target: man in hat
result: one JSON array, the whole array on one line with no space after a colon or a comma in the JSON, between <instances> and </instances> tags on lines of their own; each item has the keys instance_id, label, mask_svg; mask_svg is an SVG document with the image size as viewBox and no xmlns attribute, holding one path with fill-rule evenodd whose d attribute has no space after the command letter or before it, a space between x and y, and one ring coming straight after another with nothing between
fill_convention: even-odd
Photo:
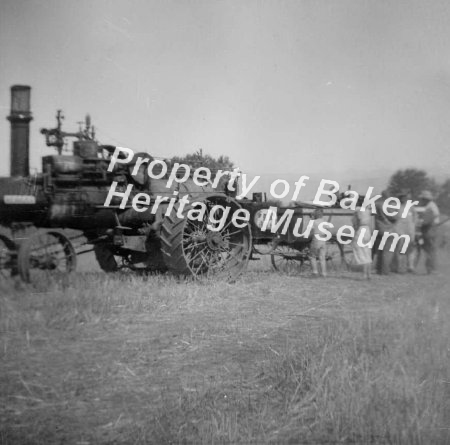
<instances>
[{"instance_id":1,"label":"man in hat","mask_svg":"<svg viewBox=\"0 0 450 445\"><path fill-rule=\"evenodd\" d=\"M421 228L423 239L423 245L426 255L426 263L425 263L428 275L436 271L436 230L439 220L440 213L438 208L433 199L433 195L429 190L424 190L419 197L424 201L424 211L422 215L422 221Z\"/></svg>"}]
</instances>

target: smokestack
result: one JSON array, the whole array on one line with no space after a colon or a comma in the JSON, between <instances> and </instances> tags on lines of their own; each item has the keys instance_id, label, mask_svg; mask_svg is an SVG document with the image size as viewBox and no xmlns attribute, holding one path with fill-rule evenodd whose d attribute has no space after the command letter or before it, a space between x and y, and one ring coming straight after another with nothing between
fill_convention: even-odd
<instances>
[{"instance_id":1,"label":"smokestack","mask_svg":"<svg viewBox=\"0 0 450 445\"><path fill-rule=\"evenodd\" d=\"M11 176L29 176L29 122L33 119L30 110L30 95L31 87L22 85L15 85L11 87L11 109L10 114L7 118L11 124L10 162L10 172Z\"/></svg>"}]
</instances>

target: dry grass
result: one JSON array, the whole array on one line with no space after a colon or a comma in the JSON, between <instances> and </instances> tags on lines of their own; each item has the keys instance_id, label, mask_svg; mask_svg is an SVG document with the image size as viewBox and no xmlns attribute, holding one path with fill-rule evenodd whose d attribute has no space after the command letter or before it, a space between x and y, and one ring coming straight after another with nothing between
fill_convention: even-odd
<instances>
[{"instance_id":1,"label":"dry grass","mask_svg":"<svg viewBox=\"0 0 450 445\"><path fill-rule=\"evenodd\" d=\"M269 271L267 262L259 262L234 285L217 282L200 284L164 276L139 277L128 274L106 275L101 273L77 274L64 281L27 287L10 281L0 282L0 355L0 444L107 443L367 443L442 444L450 442L450 323L450 302L448 296L450 277L441 272L438 276L405 276L375 277L370 284L361 280L359 274L341 273L324 280L293 276L285 277ZM449 265L449 257L443 258L442 270Z\"/></svg>"}]
</instances>

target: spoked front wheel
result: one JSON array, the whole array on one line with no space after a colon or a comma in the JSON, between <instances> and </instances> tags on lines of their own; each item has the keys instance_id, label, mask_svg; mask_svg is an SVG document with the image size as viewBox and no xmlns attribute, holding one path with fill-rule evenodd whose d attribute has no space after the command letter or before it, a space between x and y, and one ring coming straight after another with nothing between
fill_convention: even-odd
<instances>
[{"instance_id":1,"label":"spoked front wheel","mask_svg":"<svg viewBox=\"0 0 450 445\"><path fill-rule=\"evenodd\" d=\"M21 243L18 254L18 270L22 279L27 282L38 282L45 281L52 277L62 276L76 269L76 252L70 240L62 233L58 231L37 231Z\"/></svg>"},{"instance_id":2,"label":"spoked front wheel","mask_svg":"<svg viewBox=\"0 0 450 445\"><path fill-rule=\"evenodd\" d=\"M309 249L306 247L301 250L298 250L287 245L279 245L271 255L271 262L274 269L279 272L290 275L299 273L309 269L310 268L309 253Z\"/></svg>"}]
</instances>

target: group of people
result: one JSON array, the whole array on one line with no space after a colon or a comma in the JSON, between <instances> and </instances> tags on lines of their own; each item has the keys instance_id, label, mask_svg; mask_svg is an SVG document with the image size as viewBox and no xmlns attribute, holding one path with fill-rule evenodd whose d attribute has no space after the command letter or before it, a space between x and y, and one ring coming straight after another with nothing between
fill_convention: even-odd
<instances>
[{"instance_id":1,"label":"group of people","mask_svg":"<svg viewBox=\"0 0 450 445\"><path fill-rule=\"evenodd\" d=\"M408 211L404 212L407 202L411 198L409 191L403 191L397 196L401 204L400 210L395 217L388 215L383 208L383 203L388 197L386 192L382 192L382 199L376 201L375 212L375 228L378 232L372 246L372 209L367 208L363 211L358 207L355 212L352 221L356 233L352 243L354 265L362 266L365 280L371 278L373 262L378 274L387 275L392 272L403 273L415 273L415 261L416 243L420 242L426 255L425 266L428 274L436 273L436 230L439 223L440 212L430 191L423 191L419 197L424 205L420 215L413 206ZM313 276L319 276L318 258L320 266L320 275L326 276L326 244L314 236L311 245L311 261ZM409 236L410 241L406 251L402 253L405 238L401 238L394 249L392 243L394 239L392 236L386 238L383 248L379 249L383 236L386 232ZM314 223L313 230L323 221L323 213L322 209L316 209L314 216ZM362 233L363 238L359 240Z\"/></svg>"},{"instance_id":2,"label":"group of people","mask_svg":"<svg viewBox=\"0 0 450 445\"><path fill-rule=\"evenodd\" d=\"M379 230L378 236L372 250L372 258L376 254L376 270L378 274L388 275L391 271L402 273L408 272L415 273L415 243L420 242L426 255L425 266L428 274L436 273L436 254L437 256L436 235L437 227L439 223L440 213L436 204L430 191L423 191L419 197L424 205L423 210L419 215L413 206L407 213L405 217L390 218L381 210L381 205L376 209L375 224L375 228ZM407 235L411 238L408 248L404 254L399 253L404 243L399 243L396 247L393 252L390 251L391 245L388 240L383 250L378 250L379 242L385 232L392 232L402 235ZM411 198L409 192L403 192L398 195L401 204L401 208L398 215L402 214L407 201ZM392 238L388 239L392 242Z\"/></svg>"}]
</instances>

